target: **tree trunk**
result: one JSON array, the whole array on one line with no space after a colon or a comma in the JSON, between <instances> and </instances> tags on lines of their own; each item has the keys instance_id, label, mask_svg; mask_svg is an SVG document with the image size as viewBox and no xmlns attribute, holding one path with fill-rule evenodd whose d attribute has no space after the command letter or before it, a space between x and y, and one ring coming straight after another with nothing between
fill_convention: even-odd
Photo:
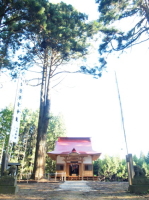
<instances>
[{"instance_id":1,"label":"tree trunk","mask_svg":"<svg viewBox=\"0 0 149 200\"><path fill-rule=\"evenodd\" d=\"M41 89L40 104L39 119L38 123L37 138L35 156L34 167L33 171L32 178L37 179L44 177L45 169L46 148L46 140L47 130L49 122L50 106L50 69L48 72L48 56L45 51L44 68L43 66L42 82Z\"/></svg>"}]
</instances>

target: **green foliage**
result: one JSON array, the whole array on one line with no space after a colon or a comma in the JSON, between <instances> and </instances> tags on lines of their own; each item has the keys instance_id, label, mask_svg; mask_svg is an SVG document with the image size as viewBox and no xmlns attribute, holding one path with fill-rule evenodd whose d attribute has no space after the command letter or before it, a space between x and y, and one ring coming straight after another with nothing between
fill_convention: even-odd
<instances>
[{"instance_id":1,"label":"green foliage","mask_svg":"<svg viewBox=\"0 0 149 200\"><path fill-rule=\"evenodd\" d=\"M147 155L145 158L145 161L148 165L149 163L149 151Z\"/></svg>"},{"instance_id":2,"label":"green foliage","mask_svg":"<svg viewBox=\"0 0 149 200\"><path fill-rule=\"evenodd\" d=\"M66 129L64 125L64 121L62 115L55 116L51 114L50 121L50 126L48 126L47 135L47 151L53 151L55 146L55 141L57 141L58 137L62 137L66 136Z\"/></svg>"},{"instance_id":3,"label":"green foliage","mask_svg":"<svg viewBox=\"0 0 149 200\"><path fill-rule=\"evenodd\" d=\"M24 37L27 33L28 29L28 27L32 24L36 25L38 23L40 30L40 26L44 27L43 25L45 20L44 13L44 8L48 1L44 0L26 0L22 1L18 0L14 1L15 0L10 0L8 1L1 1L0 6L0 36L1 40L0 59L0 69L5 68L5 67L12 70L14 67L11 62L12 62L13 54L19 49L21 44L20 43Z\"/></svg>"},{"instance_id":4,"label":"green foliage","mask_svg":"<svg viewBox=\"0 0 149 200\"><path fill-rule=\"evenodd\" d=\"M149 153L145 156L143 153L143 152L140 153L140 157L138 158L134 155L133 157L134 165L140 166L139 167L144 169L146 173L146 177L147 175L149 178L149 168L148 157Z\"/></svg>"},{"instance_id":5,"label":"green foliage","mask_svg":"<svg viewBox=\"0 0 149 200\"><path fill-rule=\"evenodd\" d=\"M70 5L66 4L62 2L61 3L55 4L50 3L45 7L44 14L46 19L45 23L45 29L41 26L39 31L39 24L32 24L28 29L28 33L26 36L26 44L23 39L21 44L24 49L27 49L27 56L22 57L22 56L19 57L20 61L19 65L24 66L26 63L26 68L29 66L34 65L36 60L44 60L46 56L48 62L48 66L53 68L51 76L53 76L53 73L59 64L60 66L64 61L68 61L71 59L76 59L85 55L88 53L88 48L90 45L88 38L92 38L100 29L100 24L96 21L91 22L87 23L87 15L81 13L76 10Z\"/></svg>"},{"instance_id":6,"label":"green foliage","mask_svg":"<svg viewBox=\"0 0 149 200\"><path fill-rule=\"evenodd\" d=\"M102 25L103 40L99 47L99 50L100 54L110 53L114 51L122 51L127 48L131 47L133 45L140 43L149 39L148 35L148 31L149 27L148 28L149 18L149 10L148 1L143 1L137 0L133 1L125 0L118 1L120 0L96 0L96 3L98 3L98 8L100 15L99 21ZM130 20L130 18L134 19L134 20L131 27L127 31L128 27L126 30L121 31L116 22L120 21L122 26L124 21L129 20ZM144 38L141 36L145 36Z\"/></svg>"},{"instance_id":7,"label":"green foliage","mask_svg":"<svg viewBox=\"0 0 149 200\"><path fill-rule=\"evenodd\" d=\"M19 140L17 144L13 144L11 152L11 155L10 162L19 162L21 165L20 172L24 173L28 172L32 173L33 169L35 155L35 151L37 134L38 118L38 111L33 111L26 109L25 108L22 112L20 124L19 135ZM55 142L59 136L66 136L66 133L63 119L61 115L55 116L51 113L51 119L49 123L47 134L47 151L52 151L54 148ZM5 141L4 149L2 150L6 150L8 143L9 135L10 131L13 112L11 107L6 107L6 108L0 111L0 133L1 141ZM52 161L47 155L46 162L46 172L54 172L55 170L55 161ZM6 138L7 136L7 140L3 140Z\"/></svg>"},{"instance_id":8,"label":"green foliage","mask_svg":"<svg viewBox=\"0 0 149 200\"><path fill-rule=\"evenodd\" d=\"M38 113L37 111L33 111L26 109L24 109L22 113L20 125L19 136L19 140L18 144L14 144L13 147L11 155L11 161L21 163L21 172L23 172L29 170L28 172L31 172L33 167L34 158L36 141L37 131Z\"/></svg>"},{"instance_id":9,"label":"green foliage","mask_svg":"<svg viewBox=\"0 0 149 200\"><path fill-rule=\"evenodd\" d=\"M53 151L55 146L55 142L57 141L58 137L65 137L66 135L66 129L64 125L64 121L62 115L55 116L51 114L50 121L50 125L48 126L47 135L47 152L52 151ZM46 173L50 173L55 172L56 166L56 162L51 159L51 158L47 156L46 161L46 167L45 169Z\"/></svg>"},{"instance_id":10,"label":"green foliage","mask_svg":"<svg viewBox=\"0 0 149 200\"><path fill-rule=\"evenodd\" d=\"M6 148L8 144L9 136L11 125L12 117L13 113L12 109L13 110L11 106L10 106L8 107L7 107L4 109L0 111L0 145L2 149L3 147L6 151Z\"/></svg>"},{"instance_id":11,"label":"green foliage","mask_svg":"<svg viewBox=\"0 0 149 200\"><path fill-rule=\"evenodd\" d=\"M36 59L35 57L40 57L41 51L46 49L45 47L53 51L48 52L53 55L57 58L59 62L55 60L54 64L62 63L62 60L69 61L70 59L74 59L78 58L87 54L89 45L88 38L93 38L93 35L97 33L100 28L100 24L96 21L86 23L88 18L86 14L81 13L76 10L70 5L68 5L62 2L57 4L50 3L46 0L35 0L15 1L9 0L11 1L3 1L0 5L0 35L1 39L0 62L0 69L5 68L12 70L16 72L21 69L27 69L33 62L33 57ZM56 51L59 55L54 55ZM18 62L17 56L21 60ZM19 54L20 50L22 51L20 56ZM27 66L24 66L25 62ZM11 74L14 75L14 72ZM54 54L52 53L54 50Z\"/></svg>"},{"instance_id":12,"label":"green foliage","mask_svg":"<svg viewBox=\"0 0 149 200\"><path fill-rule=\"evenodd\" d=\"M112 157L106 156L102 159L98 159L98 160L94 162L94 174L100 176L101 180L119 180L126 179L127 177L126 164L125 160L122 160L118 157Z\"/></svg>"},{"instance_id":13,"label":"green foliage","mask_svg":"<svg viewBox=\"0 0 149 200\"><path fill-rule=\"evenodd\" d=\"M93 167L94 175L100 176L101 180L106 180L110 181L115 180L113 181L120 180L126 180L128 179L128 175L126 161L125 159L121 159L118 157L114 157L106 156L102 159L99 159L95 161L94 160ZM138 168L145 170L145 174L148 178L149 176L149 168L148 157L149 153L146 155L144 155L141 151L139 159L135 154L133 157L133 162L134 166L138 166Z\"/></svg>"}]
</instances>

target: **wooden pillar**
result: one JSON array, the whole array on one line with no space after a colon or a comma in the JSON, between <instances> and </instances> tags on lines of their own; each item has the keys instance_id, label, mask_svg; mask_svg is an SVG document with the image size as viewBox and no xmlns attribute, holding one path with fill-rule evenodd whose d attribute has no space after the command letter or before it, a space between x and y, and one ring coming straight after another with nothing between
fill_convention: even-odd
<instances>
[{"instance_id":1,"label":"wooden pillar","mask_svg":"<svg viewBox=\"0 0 149 200\"><path fill-rule=\"evenodd\" d=\"M64 170L66 176L67 173L67 157L64 157L64 163L65 161L64 166Z\"/></svg>"},{"instance_id":2,"label":"wooden pillar","mask_svg":"<svg viewBox=\"0 0 149 200\"><path fill-rule=\"evenodd\" d=\"M134 170L133 165L132 154L127 154L129 155L126 155L127 166L128 172L128 177L129 185L132 185L132 180L134 176Z\"/></svg>"},{"instance_id":3,"label":"wooden pillar","mask_svg":"<svg viewBox=\"0 0 149 200\"><path fill-rule=\"evenodd\" d=\"M83 165L83 156L81 159L81 165L82 177L82 181L83 179L83 172L84 174Z\"/></svg>"},{"instance_id":4,"label":"wooden pillar","mask_svg":"<svg viewBox=\"0 0 149 200\"><path fill-rule=\"evenodd\" d=\"M91 155L92 161L92 175L94 178L93 169L93 155ZM94 180L94 179L93 178L93 180Z\"/></svg>"}]
</instances>

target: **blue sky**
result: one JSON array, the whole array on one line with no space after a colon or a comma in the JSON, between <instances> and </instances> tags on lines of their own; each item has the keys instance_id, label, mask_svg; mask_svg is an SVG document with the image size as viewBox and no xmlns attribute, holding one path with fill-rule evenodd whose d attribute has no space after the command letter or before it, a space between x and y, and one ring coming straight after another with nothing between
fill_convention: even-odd
<instances>
[{"instance_id":1,"label":"blue sky","mask_svg":"<svg viewBox=\"0 0 149 200\"><path fill-rule=\"evenodd\" d=\"M139 155L140 151L147 153L149 150L148 146L149 136L149 87L148 48L148 42L134 47L126 51L118 59L118 54L109 55L107 72L104 72L102 78L98 79L86 75L76 74L67 75L60 85L52 90L52 100L51 111L56 114L61 113L63 114L67 130L67 135L73 137L77 136L92 137L93 148L98 151L104 154L113 155L119 154L125 157L126 153L123 131L122 128L120 111L114 74L113 71L116 70L122 102L125 126L129 153L135 154ZM39 108L39 102L40 88L26 86L24 89L24 97L23 101L24 106L33 109ZM4 84L3 89L0 89L0 107L2 108L10 103L14 103L16 83L10 83L9 81ZM98 16L97 7L93 0L84 1L74 0L76 1L67 0L66 3L73 3L76 8L83 12L90 14L90 19L94 19ZM98 61L99 54L96 49L93 55L90 56L89 61L90 63ZM3 75L3 81L10 80Z\"/></svg>"}]
</instances>

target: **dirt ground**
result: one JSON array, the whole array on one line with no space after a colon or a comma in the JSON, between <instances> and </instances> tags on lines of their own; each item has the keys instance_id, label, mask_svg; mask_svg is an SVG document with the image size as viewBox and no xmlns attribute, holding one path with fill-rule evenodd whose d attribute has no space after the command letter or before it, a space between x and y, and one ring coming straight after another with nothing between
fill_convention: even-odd
<instances>
[{"instance_id":1,"label":"dirt ground","mask_svg":"<svg viewBox=\"0 0 149 200\"><path fill-rule=\"evenodd\" d=\"M60 190L59 187L60 184L64 184L61 182L50 182L26 183L18 183L19 188L19 192L15 195L12 195L0 194L0 199L3 200L11 199L16 200L68 200L98 200L124 200L128 199L137 200L144 199L149 200L149 194L145 195L139 195L131 194L127 191L128 187L128 183L122 182L106 182L92 181L88 181L87 184L88 185L92 188L92 191L87 192L79 191L74 191Z\"/></svg>"}]
</instances>

